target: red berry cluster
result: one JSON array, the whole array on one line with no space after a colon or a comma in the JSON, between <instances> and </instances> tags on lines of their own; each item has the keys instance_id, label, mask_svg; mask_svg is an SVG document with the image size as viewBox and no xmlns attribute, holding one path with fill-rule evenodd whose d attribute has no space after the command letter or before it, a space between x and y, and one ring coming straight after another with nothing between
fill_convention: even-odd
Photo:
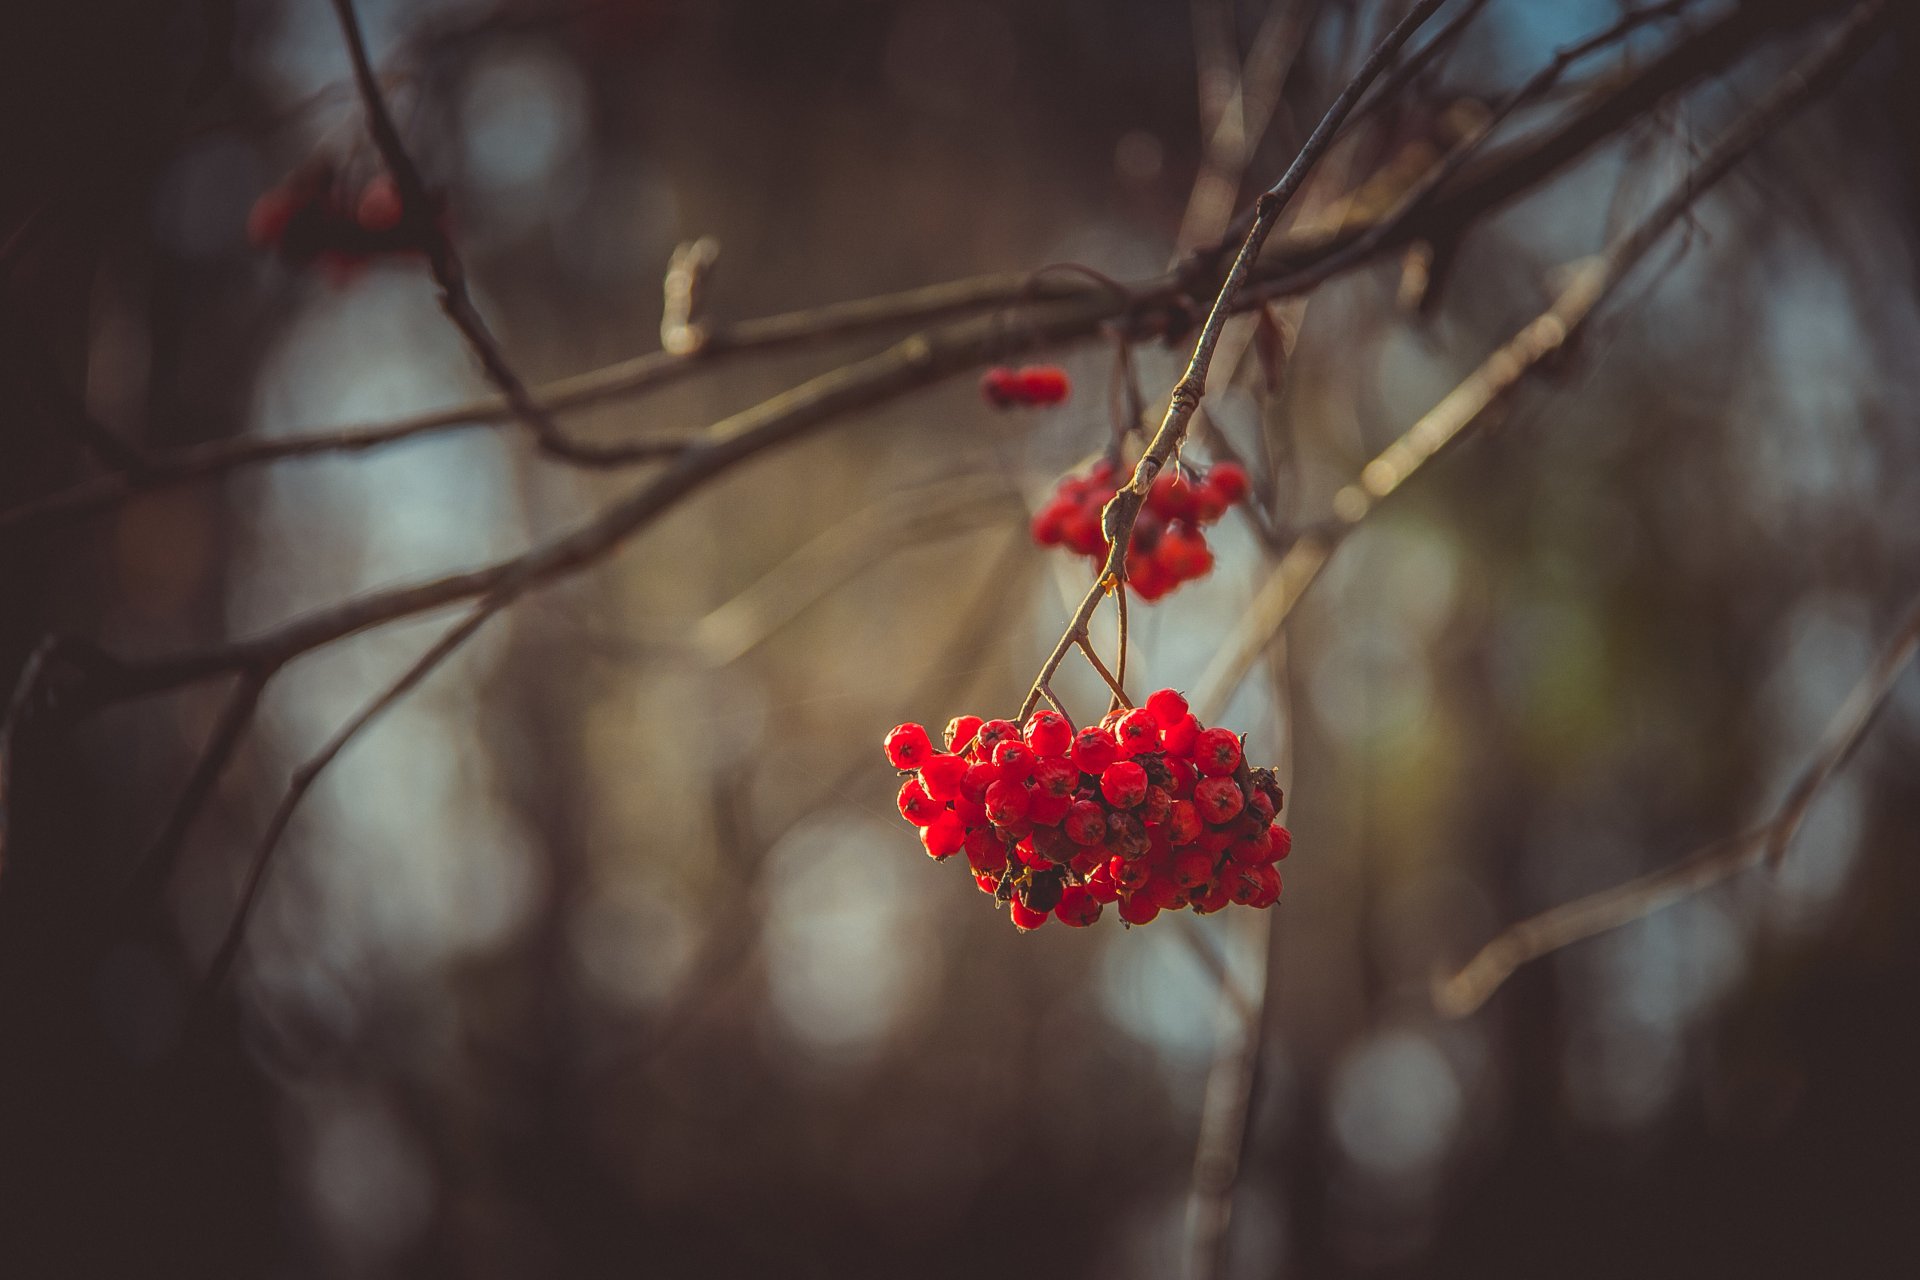
<instances>
[{"instance_id":1,"label":"red berry cluster","mask_svg":"<svg viewBox=\"0 0 1920 1280\"><path fill-rule=\"evenodd\" d=\"M348 275L376 256L419 253L426 249L427 228L439 217L437 210L426 220L408 218L400 191L390 174L382 171L356 189L341 178L331 159L319 159L304 166L258 197L249 215L247 230L250 242L258 248L274 250L294 265L318 264L337 275Z\"/></svg>"},{"instance_id":2,"label":"red berry cluster","mask_svg":"<svg viewBox=\"0 0 1920 1280\"><path fill-rule=\"evenodd\" d=\"M1029 407L1046 407L1065 402L1070 392L1070 382L1066 373L1059 366L1028 366L1017 370L1003 366L991 368L982 376L981 391L985 399L996 408Z\"/></svg>"},{"instance_id":3,"label":"red berry cluster","mask_svg":"<svg viewBox=\"0 0 1920 1280\"><path fill-rule=\"evenodd\" d=\"M1201 480L1192 483L1171 466L1156 475L1132 531L1125 564L1128 582L1141 600L1156 601L1184 583L1205 576L1213 567L1213 556L1203 530L1248 494L1246 470L1233 462L1214 463ZM1101 459L1084 475L1067 475L1030 524L1033 540L1041 546L1062 545L1102 566L1109 550L1102 529L1102 512L1123 481L1113 460Z\"/></svg>"},{"instance_id":4,"label":"red berry cluster","mask_svg":"<svg viewBox=\"0 0 1920 1280\"><path fill-rule=\"evenodd\" d=\"M1023 931L1040 927L1051 913L1069 926L1086 927L1116 900L1123 922L1145 925L1163 910L1217 911L1231 902L1257 907L1273 906L1282 891L1276 863L1290 853L1291 833L1275 821L1284 799L1271 770L1248 767L1241 740L1227 729L1203 727L1177 691L1161 689L1140 708L1119 711L1076 733L1064 715L1043 708L1021 728L1010 721L960 715L946 727L946 751L937 751L920 724L900 724L885 737L886 758L909 776L899 791L898 807L936 861L964 852L981 891L1009 903L1013 923Z\"/></svg>"}]
</instances>

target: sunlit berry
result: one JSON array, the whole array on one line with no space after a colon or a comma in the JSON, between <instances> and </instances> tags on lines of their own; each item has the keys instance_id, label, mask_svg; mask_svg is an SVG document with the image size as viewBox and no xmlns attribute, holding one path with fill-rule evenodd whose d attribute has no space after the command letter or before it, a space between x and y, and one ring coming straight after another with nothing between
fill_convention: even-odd
<instances>
[{"instance_id":1,"label":"sunlit berry","mask_svg":"<svg viewBox=\"0 0 1920 1280\"><path fill-rule=\"evenodd\" d=\"M1027 722L1024 737L1027 744L1038 757L1065 757L1072 745L1074 732L1066 717L1051 709L1042 709L1033 713Z\"/></svg>"},{"instance_id":2,"label":"sunlit berry","mask_svg":"<svg viewBox=\"0 0 1920 1280\"><path fill-rule=\"evenodd\" d=\"M1004 719L986 720L979 726L973 738L973 751L980 759L991 759L992 753L999 743L1010 740L1018 741L1020 737L1019 727Z\"/></svg>"},{"instance_id":3,"label":"sunlit berry","mask_svg":"<svg viewBox=\"0 0 1920 1280\"><path fill-rule=\"evenodd\" d=\"M914 722L898 725L885 736L884 747L888 760L896 769L909 770L918 769L934 752L927 730L921 725Z\"/></svg>"},{"instance_id":4,"label":"sunlit berry","mask_svg":"<svg viewBox=\"0 0 1920 1280\"><path fill-rule=\"evenodd\" d=\"M913 825L923 827L933 822L937 816L945 810L945 805L929 796L919 778L910 778L902 785L897 800L899 811Z\"/></svg>"},{"instance_id":5,"label":"sunlit berry","mask_svg":"<svg viewBox=\"0 0 1920 1280\"><path fill-rule=\"evenodd\" d=\"M1150 695L1143 705L1163 731L1171 728L1187 716L1189 708L1186 698L1177 691L1169 688L1159 690Z\"/></svg>"},{"instance_id":6,"label":"sunlit berry","mask_svg":"<svg viewBox=\"0 0 1920 1280\"><path fill-rule=\"evenodd\" d=\"M937 753L932 755L920 766L919 773L922 782L931 798L943 801L953 800L961 794L962 781L970 766L964 758L956 755Z\"/></svg>"},{"instance_id":7,"label":"sunlit berry","mask_svg":"<svg viewBox=\"0 0 1920 1280\"><path fill-rule=\"evenodd\" d=\"M982 717L970 715L960 715L950 720L945 731L945 742L948 751L955 753L964 752L972 742L975 734L983 723Z\"/></svg>"},{"instance_id":8,"label":"sunlit berry","mask_svg":"<svg viewBox=\"0 0 1920 1280\"><path fill-rule=\"evenodd\" d=\"M1098 920L1102 912L1102 904L1085 886L1069 885L1064 887L1054 913L1063 924L1078 928L1088 927Z\"/></svg>"},{"instance_id":9,"label":"sunlit berry","mask_svg":"<svg viewBox=\"0 0 1920 1280\"><path fill-rule=\"evenodd\" d=\"M938 861L962 850L965 842L966 832L964 825L958 817L949 811L937 814L931 823L921 829L921 838L927 853Z\"/></svg>"},{"instance_id":10,"label":"sunlit berry","mask_svg":"<svg viewBox=\"0 0 1920 1280\"><path fill-rule=\"evenodd\" d=\"M1159 727L1150 713L1144 709L1132 709L1122 716L1116 727L1116 736L1123 754L1130 755L1160 749L1161 739Z\"/></svg>"}]
</instances>

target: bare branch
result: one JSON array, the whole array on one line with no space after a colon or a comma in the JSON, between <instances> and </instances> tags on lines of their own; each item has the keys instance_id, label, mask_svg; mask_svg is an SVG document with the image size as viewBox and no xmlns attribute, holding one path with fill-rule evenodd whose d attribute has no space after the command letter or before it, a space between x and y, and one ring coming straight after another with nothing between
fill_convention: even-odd
<instances>
[{"instance_id":1,"label":"bare branch","mask_svg":"<svg viewBox=\"0 0 1920 1280\"><path fill-rule=\"evenodd\" d=\"M1488 943L1458 972L1434 983L1435 1008L1446 1017L1463 1017L1476 1011L1519 967L1572 944L1630 923L1752 867L1778 864L1823 787L1850 756L1887 701L1898 678L1920 647L1920 601L1914 602L1903 623L1835 715L1815 753L1773 813L1759 825L1691 853L1672 866L1550 910L1510 927Z\"/></svg>"}]
</instances>

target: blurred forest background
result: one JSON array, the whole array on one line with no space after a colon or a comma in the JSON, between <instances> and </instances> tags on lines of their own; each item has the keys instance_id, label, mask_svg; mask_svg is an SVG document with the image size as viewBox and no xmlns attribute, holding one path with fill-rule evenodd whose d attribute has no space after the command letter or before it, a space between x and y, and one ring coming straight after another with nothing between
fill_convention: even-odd
<instances>
[{"instance_id":1,"label":"blurred forest background","mask_svg":"<svg viewBox=\"0 0 1920 1280\"><path fill-rule=\"evenodd\" d=\"M0 510L123 471L132 493L70 517L0 520L0 685L14 690L0 875L0 1275L421 1276L1916 1275L1920 1175L1920 677L1908 671L1775 870L1754 870L1524 968L1471 1017L1436 1013L1432 984L1513 921L1656 869L1766 816L1920 590L1916 32L1905 4L1843 77L1702 198L1560 358L1355 530L1221 718L1289 771L1287 896L1276 910L1016 935L955 866L930 864L897 816L879 737L894 722L1012 712L1087 581L1085 564L1030 544L1027 515L1108 436L1115 346L1096 334L1049 349L1027 307L1001 300L1006 360L1060 359L1076 386L1059 411L996 414L965 371L841 415L724 473L594 567L519 601L347 748L294 813L228 983L195 1003L288 775L440 635L445 610L354 634L286 664L183 831L169 821L231 703L219 680L97 698L98 660L38 648L53 633L132 659L194 652L388 586L480 565L570 529L646 472L556 463L509 421L158 484L150 460L220 441L389 422L489 395L419 260L389 259L337 280L248 245L253 200L318 152L378 171L335 12L324 0L84 0L15 8L6 21L0 197ZM677 243L711 235L721 248L705 303L715 325L975 275L1077 262L1122 282L1156 279L1273 179L1403 5L1362 0L359 0L371 56L503 350L536 386L658 349L662 274ZM1619 235L1841 18L1820 0L1695 0L1597 51L1501 123L1487 156L1551 131L1693 39L1722 51L1510 198L1339 273L1287 312L1299 339L1277 395L1253 356L1215 369L1205 415L1263 474L1282 531L1322 521L1336 490L1555 296L1565 267ZM1290 241L1408 187L1559 49L1618 20L1614 0L1454 0L1408 49L1471 9L1443 51L1356 120L1295 205ZM611 442L699 429L912 332L910 325L702 359L682 378L566 414L576 437ZM1219 525L1214 575L1133 616L1137 687L1194 686L1272 569L1271 544L1237 515ZM1191 332L1133 352L1156 422ZM1221 981L1265 999L1250 1055ZM1241 1138L1227 1170L1194 1156L1201 1130ZM179 849L160 884L134 872L169 834ZM1105 286L1056 271L1036 278L1084 303ZM1060 687L1090 708L1099 685L1076 670Z\"/></svg>"}]
</instances>

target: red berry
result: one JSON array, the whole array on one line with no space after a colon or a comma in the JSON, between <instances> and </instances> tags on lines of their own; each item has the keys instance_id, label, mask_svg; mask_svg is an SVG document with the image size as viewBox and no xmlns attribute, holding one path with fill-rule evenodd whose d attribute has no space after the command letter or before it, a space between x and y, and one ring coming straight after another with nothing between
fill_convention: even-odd
<instances>
[{"instance_id":1,"label":"red berry","mask_svg":"<svg viewBox=\"0 0 1920 1280\"><path fill-rule=\"evenodd\" d=\"M1120 890L1109 867L1104 860L1086 874L1085 889L1100 903L1109 903L1117 900Z\"/></svg>"},{"instance_id":2,"label":"red berry","mask_svg":"<svg viewBox=\"0 0 1920 1280\"><path fill-rule=\"evenodd\" d=\"M919 772L921 780L929 795L936 800L945 801L954 800L960 796L963 779L972 766L962 757L949 754L934 754L921 765Z\"/></svg>"},{"instance_id":3,"label":"red berry","mask_svg":"<svg viewBox=\"0 0 1920 1280\"><path fill-rule=\"evenodd\" d=\"M1160 730L1152 714L1143 708L1137 708L1127 712L1121 719L1116 728L1116 735L1123 754L1130 756L1149 751L1159 750L1161 746Z\"/></svg>"},{"instance_id":4,"label":"red berry","mask_svg":"<svg viewBox=\"0 0 1920 1280\"><path fill-rule=\"evenodd\" d=\"M1229 821L1240 813L1244 804L1244 797L1238 786L1231 778L1214 777L1202 780L1195 786L1194 803L1201 817L1216 826Z\"/></svg>"},{"instance_id":5,"label":"red berry","mask_svg":"<svg viewBox=\"0 0 1920 1280\"><path fill-rule=\"evenodd\" d=\"M1177 846L1191 843L1199 836L1203 824L1193 801L1183 799L1172 802L1164 828L1171 843Z\"/></svg>"},{"instance_id":6,"label":"red berry","mask_svg":"<svg viewBox=\"0 0 1920 1280\"><path fill-rule=\"evenodd\" d=\"M1027 723L1024 736L1027 744L1038 757L1063 757L1070 751L1074 735L1071 724L1057 711L1043 709L1033 713Z\"/></svg>"},{"instance_id":7,"label":"red berry","mask_svg":"<svg viewBox=\"0 0 1920 1280\"><path fill-rule=\"evenodd\" d=\"M985 828L977 828L966 833L963 844L970 867L978 874L991 874L997 877L1007 864L1007 847L992 831Z\"/></svg>"},{"instance_id":8,"label":"red berry","mask_svg":"<svg viewBox=\"0 0 1920 1280\"><path fill-rule=\"evenodd\" d=\"M1222 777L1232 774L1238 767L1242 758L1242 749L1238 738L1229 729L1213 728L1204 731L1197 736L1193 753L1195 767L1203 775L1210 777Z\"/></svg>"},{"instance_id":9,"label":"red berry","mask_svg":"<svg viewBox=\"0 0 1920 1280\"><path fill-rule=\"evenodd\" d=\"M1213 859L1196 849L1176 856L1173 865L1173 879L1179 887L1187 889L1199 888L1212 881L1214 874Z\"/></svg>"},{"instance_id":10,"label":"red berry","mask_svg":"<svg viewBox=\"0 0 1920 1280\"><path fill-rule=\"evenodd\" d=\"M1275 861L1283 860L1291 853L1292 838L1289 829L1283 826L1275 825L1270 830Z\"/></svg>"},{"instance_id":11,"label":"red berry","mask_svg":"<svg viewBox=\"0 0 1920 1280\"><path fill-rule=\"evenodd\" d=\"M1067 760L1058 758L1040 760L1033 769L1032 780L1036 790L1045 794L1062 797L1071 797L1079 785L1081 771Z\"/></svg>"},{"instance_id":12,"label":"red berry","mask_svg":"<svg viewBox=\"0 0 1920 1280\"><path fill-rule=\"evenodd\" d=\"M1158 727L1163 731L1171 729L1188 715L1188 704L1183 695L1172 689L1162 689L1150 695L1143 705Z\"/></svg>"},{"instance_id":13,"label":"red berry","mask_svg":"<svg viewBox=\"0 0 1920 1280\"><path fill-rule=\"evenodd\" d=\"M1054 914L1064 924L1078 928L1088 927L1098 920L1102 912L1102 903L1084 886L1068 885L1063 888L1059 903L1055 907Z\"/></svg>"},{"instance_id":14,"label":"red berry","mask_svg":"<svg viewBox=\"0 0 1920 1280\"><path fill-rule=\"evenodd\" d=\"M1244 468L1235 462L1223 461L1213 465L1206 474L1206 484L1212 488L1230 505L1242 501L1249 489L1249 478Z\"/></svg>"},{"instance_id":15,"label":"red berry","mask_svg":"<svg viewBox=\"0 0 1920 1280\"><path fill-rule=\"evenodd\" d=\"M1152 828L1160 828L1170 816L1172 800L1166 789L1156 785L1149 785L1140 810L1141 820Z\"/></svg>"},{"instance_id":16,"label":"red berry","mask_svg":"<svg viewBox=\"0 0 1920 1280\"><path fill-rule=\"evenodd\" d=\"M1030 366L1019 371L1017 378L1018 392L1023 403L1035 406L1046 406L1061 403L1069 396L1070 382L1064 371L1058 366Z\"/></svg>"},{"instance_id":17,"label":"red berry","mask_svg":"<svg viewBox=\"0 0 1920 1280\"><path fill-rule=\"evenodd\" d=\"M918 723L906 723L897 726L886 735L884 746L887 757L894 767L901 770L918 769L933 753L932 743L926 729Z\"/></svg>"},{"instance_id":18,"label":"red berry","mask_svg":"<svg viewBox=\"0 0 1920 1280\"><path fill-rule=\"evenodd\" d=\"M1018 376L1013 369L1002 366L997 366L986 371L981 380L981 393L989 404L997 408L1008 408L1020 403L1021 396Z\"/></svg>"},{"instance_id":19,"label":"red berry","mask_svg":"<svg viewBox=\"0 0 1920 1280\"><path fill-rule=\"evenodd\" d=\"M1023 784L1011 778L1003 778L988 787L983 799L990 818L996 825L1005 826L1027 816L1031 803L1030 793Z\"/></svg>"},{"instance_id":20,"label":"red berry","mask_svg":"<svg viewBox=\"0 0 1920 1280\"><path fill-rule=\"evenodd\" d=\"M1063 820L1074 802L1072 794L1053 794L1036 788L1029 791L1029 805L1027 817L1036 824L1049 827L1055 826Z\"/></svg>"},{"instance_id":21,"label":"red berry","mask_svg":"<svg viewBox=\"0 0 1920 1280\"><path fill-rule=\"evenodd\" d=\"M1237 878L1221 877L1208 885L1201 891L1192 897L1192 908L1198 914L1207 914L1218 911L1233 901L1233 894Z\"/></svg>"},{"instance_id":22,"label":"red berry","mask_svg":"<svg viewBox=\"0 0 1920 1280\"><path fill-rule=\"evenodd\" d=\"M983 722L981 717L969 715L961 715L950 720L945 731L945 743L948 751L958 753L965 751Z\"/></svg>"},{"instance_id":23,"label":"red berry","mask_svg":"<svg viewBox=\"0 0 1920 1280\"><path fill-rule=\"evenodd\" d=\"M1046 923L1049 914L1042 911L1036 911L1027 905L1016 895L1009 905L1012 922L1022 933L1037 929Z\"/></svg>"},{"instance_id":24,"label":"red berry","mask_svg":"<svg viewBox=\"0 0 1920 1280\"><path fill-rule=\"evenodd\" d=\"M1160 472L1152 482L1146 503L1147 509L1165 521L1190 518L1193 502L1193 491L1186 481L1175 469L1170 467Z\"/></svg>"},{"instance_id":25,"label":"red berry","mask_svg":"<svg viewBox=\"0 0 1920 1280\"><path fill-rule=\"evenodd\" d=\"M1129 760L1115 762L1102 772L1100 779L1100 791L1110 804L1123 809L1135 807L1144 801L1149 786L1146 770L1139 763Z\"/></svg>"},{"instance_id":26,"label":"red berry","mask_svg":"<svg viewBox=\"0 0 1920 1280\"><path fill-rule=\"evenodd\" d=\"M1163 745L1169 756L1190 757L1202 728L1200 721L1195 716L1188 714L1164 730Z\"/></svg>"},{"instance_id":27,"label":"red berry","mask_svg":"<svg viewBox=\"0 0 1920 1280\"><path fill-rule=\"evenodd\" d=\"M1076 734L1070 753L1073 764L1084 773L1099 774L1121 757L1117 739L1106 728L1090 726Z\"/></svg>"},{"instance_id":28,"label":"red berry","mask_svg":"<svg viewBox=\"0 0 1920 1280\"><path fill-rule=\"evenodd\" d=\"M1020 739L1019 728L1011 722L1003 719L995 719L982 722L973 737L973 749L977 757L984 760L991 759L992 753L1000 742Z\"/></svg>"},{"instance_id":29,"label":"red berry","mask_svg":"<svg viewBox=\"0 0 1920 1280\"><path fill-rule=\"evenodd\" d=\"M963 798L972 801L983 801L988 787L1001 778L1002 774L1000 767L989 762L976 762L968 766L961 780L960 793Z\"/></svg>"},{"instance_id":30,"label":"red berry","mask_svg":"<svg viewBox=\"0 0 1920 1280\"><path fill-rule=\"evenodd\" d=\"M965 844L966 832L963 823L951 811L938 813L932 822L921 829L921 839L929 855L937 860L941 860L961 850Z\"/></svg>"},{"instance_id":31,"label":"red berry","mask_svg":"<svg viewBox=\"0 0 1920 1280\"><path fill-rule=\"evenodd\" d=\"M1073 803L1063 823L1063 828L1074 841L1082 845L1097 845L1106 839L1107 823L1105 810L1098 804L1088 800L1080 800Z\"/></svg>"},{"instance_id":32,"label":"red berry","mask_svg":"<svg viewBox=\"0 0 1920 1280\"><path fill-rule=\"evenodd\" d=\"M999 872L976 872L974 878L977 886L981 892L991 897L996 896L999 882Z\"/></svg>"},{"instance_id":33,"label":"red berry","mask_svg":"<svg viewBox=\"0 0 1920 1280\"><path fill-rule=\"evenodd\" d=\"M898 795L898 806L902 816L913 825L923 827L932 823L938 815L945 810L945 806L931 798L920 781L916 778L905 781Z\"/></svg>"},{"instance_id":34,"label":"red berry","mask_svg":"<svg viewBox=\"0 0 1920 1280\"><path fill-rule=\"evenodd\" d=\"M1143 890L1137 890L1131 893L1123 894L1119 901L1119 914L1124 921L1131 925L1143 925L1151 922L1159 914L1160 908L1151 895Z\"/></svg>"},{"instance_id":35,"label":"red berry","mask_svg":"<svg viewBox=\"0 0 1920 1280\"><path fill-rule=\"evenodd\" d=\"M1006 777L1029 774L1038 761L1034 753L1023 741L1011 739L1000 742L993 747L992 762L1001 768Z\"/></svg>"},{"instance_id":36,"label":"red berry","mask_svg":"<svg viewBox=\"0 0 1920 1280\"><path fill-rule=\"evenodd\" d=\"M1203 483L1193 489L1192 516L1195 523L1204 526L1218 521L1231 503L1218 488L1209 483Z\"/></svg>"}]
</instances>

